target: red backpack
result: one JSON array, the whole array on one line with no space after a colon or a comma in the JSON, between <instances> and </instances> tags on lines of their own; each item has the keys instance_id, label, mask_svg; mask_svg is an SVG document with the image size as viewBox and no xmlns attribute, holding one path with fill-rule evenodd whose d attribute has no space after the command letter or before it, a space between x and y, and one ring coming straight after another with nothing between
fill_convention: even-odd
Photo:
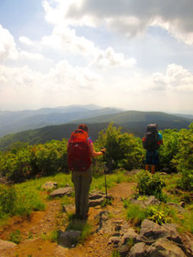
<instances>
[{"instance_id":1,"label":"red backpack","mask_svg":"<svg viewBox=\"0 0 193 257\"><path fill-rule=\"evenodd\" d=\"M81 129L78 129L73 132L72 133L68 143L68 166L70 170L74 171L78 171L82 172L87 171L91 164L91 156L89 144L88 139L88 133L85 131Z\"/></svg>"}]
</instances>

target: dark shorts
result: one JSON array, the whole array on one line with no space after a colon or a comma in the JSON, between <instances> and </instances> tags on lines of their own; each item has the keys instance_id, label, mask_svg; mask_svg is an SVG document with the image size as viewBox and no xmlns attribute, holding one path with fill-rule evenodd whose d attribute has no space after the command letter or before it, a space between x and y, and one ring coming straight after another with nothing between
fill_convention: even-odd
<instances>
[{"instance_id":1,"label":"dark shorts","mask_svg":"<svg viewBox=\"0 0 193 257\"><path fill-rule=\"evenodd\" d=\"M158 165L159 163L159 156L158 151L147 151L146 154L146 164L151 165Z\"/></svg>"}]
</instances>

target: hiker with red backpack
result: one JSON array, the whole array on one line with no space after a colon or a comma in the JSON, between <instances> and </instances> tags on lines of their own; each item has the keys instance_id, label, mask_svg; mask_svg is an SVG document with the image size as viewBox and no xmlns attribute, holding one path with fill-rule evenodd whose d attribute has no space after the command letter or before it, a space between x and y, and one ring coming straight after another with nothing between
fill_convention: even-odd
<instances>
[{"instance_id":1,"label":"hiker with red backpack","mask_svg":"<svg viewBox=\"0 0 193 257\"><path fill-rule=\"evenodd\" d=\"M162 146L163 142L163 139L161 133L158 132L158 128L157 124L148 124L147 127L145 135L142 139L144 149L146 149L146 157L145 166L145 170L149 170L150 168L151 173L154 174L157 166L158 166L159 162L159 154L158 150L161 144Z\"/></svg>"},{"instance_id":2,"label":"hiker with red backpack","mask_svg":"<svg viewBox=\"0 0 193 257\"><path fill-rule=\"evenodd\" d=\"M91 167L92 161L92 157L102 156L105 152L105 148L98 152L95 151L92 140L88 136L88 127L84 124L80 124L76 130L72 133L68 143L68 166L72 173L72 181L74 185L75 191L75 197L76 217L80 219L86 219L88 215L88 197L90 186L92 179Z\"/></svg>"}]
</instances>

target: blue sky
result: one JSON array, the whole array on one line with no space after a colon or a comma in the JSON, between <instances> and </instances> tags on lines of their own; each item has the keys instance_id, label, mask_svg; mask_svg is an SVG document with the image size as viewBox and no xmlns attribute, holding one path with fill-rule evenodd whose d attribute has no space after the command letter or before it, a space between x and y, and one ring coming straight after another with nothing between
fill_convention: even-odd
<instances>
[{"instance_id":1,"label":"blue sky","mask_svg":"<svg viewBox=\"0 0 193 257\"><path fill-rule=\"evenodd\" d=\"M132 110L150 110L170 112L189 113L193 114L193 63L192 59L193 53L193 0L181 1L177 2L173 0L168 1L154 0L102 0L14 0L0 0L0 110L11 110L34 109L46 107L64 106L74 104L95 104L103 106L112 106Z\"/></svg>"}]
</instances>

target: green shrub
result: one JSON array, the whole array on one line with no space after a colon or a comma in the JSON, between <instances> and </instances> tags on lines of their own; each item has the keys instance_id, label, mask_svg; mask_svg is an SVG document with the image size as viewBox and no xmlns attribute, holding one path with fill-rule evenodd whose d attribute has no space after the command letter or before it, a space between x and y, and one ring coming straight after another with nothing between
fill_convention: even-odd
<instances>
[{"instance_id":1,"label":"green shrub","mask_svg":"<svg viewBox=\"0 0 193 257\"><path fill-rule=\"evenodd\" d=\"M162 132L163 138L163 144L160 148L159 150L160 168L163 169L163 168L171 172L175 171L176 173L176 168L172 161L175 157L179 149L179 133L177 130L173 129L166 129Z\"/></svg>"},{"instance_id":2,"label":"green shrub","mask_svg":"<svg viewBox=\"0 0 193 257\"><path fill-rule=\"evenodd\" d=\"M20 230L17 230L13 232L10 234L10 241L15 242L13 243L19 244L21 242L22 238Z\"/></svg>"},{"instance_id":3,"label":"green shrub","mask_svg":"<svg viewBox=\"0 0 193 257\"><path fill-rule=\"evenodd\" d=\"M16 195L15 188L12 186L8 187L0 184L0 218L1 218L6 215L12 215L14 213L16 206L15 207Z\"/></svg>"},{"instance_id":4,"label":"green shrub","mask_svg":"<svg viewBox=\"0 0 193 257\"><path fill-rule=\"evenodd\" d=\"M141 195L153 195L159 199L163 198L162 189L165 185L164 181L163 181L158 173L154 174L149 173L151 172L146 171L142 171L137 174L137 178L138 182L137 187L138 193Z\"/></svg>"},{"instance_id":5,"label":"green shrub","mask_svg":"<svg viewBox=\"0 0 193 257\"><path fill-rule=\"evenodd\" d=\"M164 223L167 223L171 221L171 217L170 219L169 216L168 210L165 209L160 207L161 206L151 206L147 208L148 218L149 219L161 225Z\"/></svg>"},{"instance_id":6,"label":"green shrub","mask_svg":"<svg viewBox=\"0 0 193 257\"><path fill-rule=\"evenodd\" d=\"M193 169L191 170L189 170L183 169L181 173L182 175L178 182L178 186L184 190L192 191L193 189Z\"/></svg>"}]
</instances>

